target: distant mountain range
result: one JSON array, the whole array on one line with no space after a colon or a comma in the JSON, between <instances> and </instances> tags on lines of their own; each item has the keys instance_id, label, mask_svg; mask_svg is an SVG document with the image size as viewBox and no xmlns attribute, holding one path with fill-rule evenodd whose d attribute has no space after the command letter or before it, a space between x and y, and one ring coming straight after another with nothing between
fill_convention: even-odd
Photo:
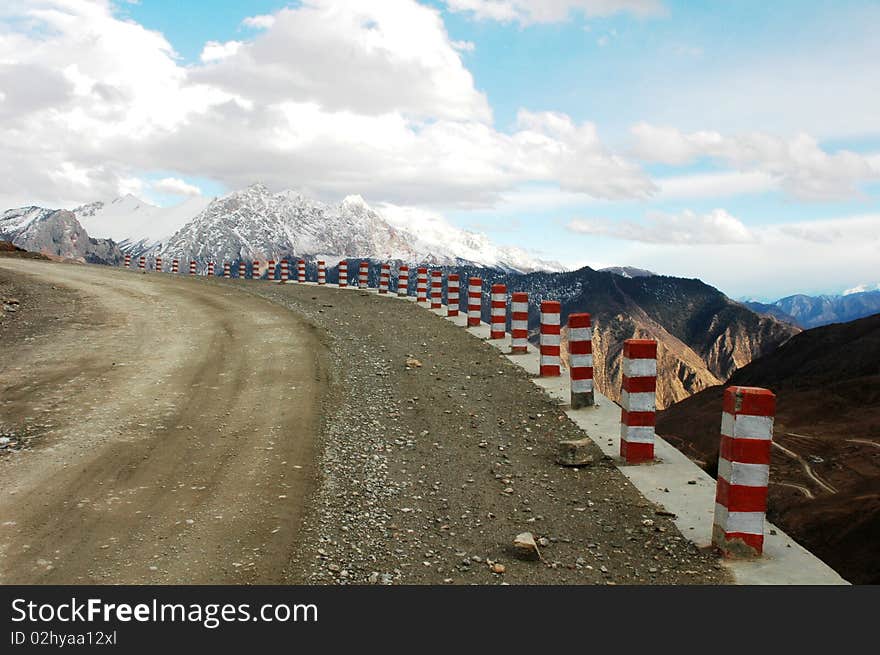
<instances>
[{"instance_id":1,"label":"distant mountain range","mask_svg":"<svg viewBox=\"0 0 880 655\"><path fill-rule=\"evenodd\" d=\"M565 270L559 263L540 259L520 248L496 246L484 235L459 229L440 219L424 219L413 225L400 218L382 215L358 196L349 196L337 205L328 205L291 191L272 193L262 184L255 185L213 200L196 198L171 208L156 207L129 195L106 202L95 202L75 208L71 212L90 236L114 240L124 252L137 256L144 254L199 261L276 260L289 257L322 258L334 263L345 256L444 265L467 264L519 272ZM37 207L7 210L0 218L0 234L15 237L32 221L49 214L55 210Z\"/></svg>"},{"instance_id":2,"label":"distant mountain range","mask_svg":"<svg viewBox=\"0 0 880 655\"><path fill-rule=\"evenodd\" d=\"M786 321L803 328L810 328L849 321L880 313L880 290L869 290L853 289L840 295L828 295L812 296L800 294L789 296L770 303L762 303L754 301L745 301L745 305L754 311ZM868 285L864 285L864 289L868 289Z\"/></svg>"},{"instance_id":3,"label":"distant mountain range","mask_svg":"<svg viewBox=\"0 0 880 655\"><path fill-rule=\"evenodd\" d=\"M801 332L772 352L735 372L726 385L710 387L659 414L656 431L714 475L716 471L723 388L728 385L760 386L777 393L777 411L774 432L775 447L771 466L769 508L770 517L852 582L880 584L880 446L880 314L846 323L830 325Z\"/></svg>"}]
</instances>

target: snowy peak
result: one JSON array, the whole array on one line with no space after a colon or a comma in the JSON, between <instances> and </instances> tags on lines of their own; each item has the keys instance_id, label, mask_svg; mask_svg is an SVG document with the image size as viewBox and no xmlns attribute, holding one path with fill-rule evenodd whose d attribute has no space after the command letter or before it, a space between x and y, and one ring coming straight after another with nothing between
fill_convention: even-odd
<instances>
[{"instance_id":1,"label":"snowy peak","mask_svg":"<svg viewBox=\"0 0 880 655\"><path fill-rule=\"evenodd\" d=\"M75 208L73 212L81 224L91 236L102 238L110 238L117 242L126 250L142 250L156 247L165 241L203 209L210 200L200 197L192 198L177 206L165 208L150 204L130 194L110 200L94 202Z\"/></svg>"},{"instance_id":2,"label":"snowy peak","mask_svg":"<svg viewBox=\"0 0 880 655\"><path fill-rule=\"evenodd\" d=\"M295 256L334 258L357 257L442 265L465 263L525 272L536 270L562 270L561 265L541 261L520 249L496 247L486 236L456 228L437 215L402 215L374 209L360 195L348 195L337 205L328 205L289 190L272 194L263 184L255 184L212 202L161 247L162 254L170 257L224 260L243 258L272 259Z\"/></svg>"}]
</instances>

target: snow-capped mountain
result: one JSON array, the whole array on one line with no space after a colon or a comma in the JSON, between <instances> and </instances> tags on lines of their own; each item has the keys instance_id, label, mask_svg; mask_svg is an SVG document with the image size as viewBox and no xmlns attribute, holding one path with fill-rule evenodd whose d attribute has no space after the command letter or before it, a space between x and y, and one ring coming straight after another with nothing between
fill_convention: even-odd
<instances>
[{"instance_id":1,"label":"snow-capped mountain","mask_svg":"<svg viewBox=\"0 0 880 655\"><path fill-rule=\"evenodd\" d=\"M656 276L657 274L649 270L628 266L613 266L611 267L607 267L599 270L603 272L607 272L627 278L645 277Z\"/></svg>"},{"instance_id":2,"label":"snow-capped mountain","mask_svg":"<svg viewBox=\"0 0 880 655\"><path fill-rule=\"evenodd\" d=\"M519 249L497 247L483 235L461 230L440 219L427 228L424 223L409 225L399 219L393 223L371 207L359 196L349 196L337 205L325 204L291 191L272 193L263 185L257 184L213 201L157 250L164 256L198 260L277 259L290 256L323 258L331 265L346 257L391 260L438 265L465 263L524 272L535 270L563 270L562 266L554 262L544 262Z\"/></svg>"},{"instance_id":3,"label":"snow-capped mountain","mask_svg":"<svg viewBox=\"0 0 880 655\"><path fill-rule=\"evenodd\" d=\"M564 267L556 262L544 261L521 248L496 246L486 235L456 228L441 216L389 207L373 209L359 196L348 196L340 204L326 204L292 191L272 193L263 185L256 184L218 199L195 198L171 208L156 207L131 195L84 205L71 210L90 237L113 239L122 250L135 256L143 254L207 261L232 261L240 259L277 260L286 257L322 258L331 266L344 258L364 258L432 265L471 265L496 268L510 272L563 271ZM37 207L26 207L6 211L0 219L0 233L20 230L36 219L54 211Z\"/></svg>"},{"instance_id":4,"label":"snow-capped mountain","mask_svg":"<svg viewBox=\"0 0 880 655\"><path fill-rule=\"evenodd\" d=\"M201 197L192 198L181 204L171 207L158 207L145 202L130 194L108 201L98 201L77 207L73 211L80 223L91 236L114 239L124 250L135 252L158 248L210 203L210 199Z\"/></svg>"},{"instance_id":5,"label":"snow-capped mountain","mask_svg":"<svg viewBox=\"0 0 880 655\"><path fill-rule=\"evenodd\" d=\"M33 206L5 210L0 217L0 236L4 236L11 241L14 236L18 234L33 222L45 218L56 210Z\"/></svg>"}]
</instances>

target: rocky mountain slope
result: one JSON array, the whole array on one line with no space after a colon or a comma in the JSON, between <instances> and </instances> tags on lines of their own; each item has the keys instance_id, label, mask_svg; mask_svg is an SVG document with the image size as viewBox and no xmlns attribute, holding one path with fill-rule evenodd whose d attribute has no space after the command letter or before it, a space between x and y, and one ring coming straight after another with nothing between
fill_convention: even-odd
<instances>
[{"instance_id":1,"label":"rocky mountain slope","mask_svg":"<svg viewBox=\"0 0 880 655\"><path fill-rule=\"evenodd\" d=\"M847 323L831 325L802 332L774 351L734 373L728 384L766 387L778 395L774 440L781 448L775 448L772 461L769 512L773 519L852 582L880 583L880 439L880 314ZM714 475L717 462L722 393L724 386L714 386L676 404L658 416L657 431Z\"/></svg>"},{"instance_id":2,"label":"rocky mountain slope","mask_svg":"<svg viewBox=\"0 0 880 655\"><path fill-rule=\"evenodd\" d=\"M117 265L123 261L123 253L111 239L97 239L90 237L71 211L63 210L48 210L41 208L29 207L19 210L11 210L4 213L0 219L0 238L11 241L15 245L29 251L91 263Z\"/></svg>"},{"instance_id":3,"label":"rocky mountain slope","mask_svg":"<svg viewBox=\"0 0 880 655\"><path fill-rule=\"evenodd\" d=\"M756 312L773 315L782 320L786 320L804 328L811 328L836 323L848 322L880 312L880 290L870 290L839 295L830 295L812 296L801 294L789 296L771 303L745 302L746 306Z\"/></svg>"},{"instance_id":4,"label":"rocky mountain slope","mask_svg":"<svg viewBox=\"0 0 880 655\"><path fill-rule=\"evenodd\" d=\"M592 314L594 326L594 374L599 391L615 400L619 398L620 364L623 341L628 338L655 338L658 342L658 406L666 407L703 389L721 383L737 370L759 356L771 352L800 330L796 327L755 313L699 280L655 275L632 277L585 268L572 272L511 275L495 271L463 268L458 271L483 277L486 295L492 283L506 283L509 292L524 291L530 293L530 329L535 339L539 323L539 307L541 299L560 300L563 325L571 312L588 312ZM484 320L488 320L488 302L484 300Z\"/></svg>"}]
</instances>

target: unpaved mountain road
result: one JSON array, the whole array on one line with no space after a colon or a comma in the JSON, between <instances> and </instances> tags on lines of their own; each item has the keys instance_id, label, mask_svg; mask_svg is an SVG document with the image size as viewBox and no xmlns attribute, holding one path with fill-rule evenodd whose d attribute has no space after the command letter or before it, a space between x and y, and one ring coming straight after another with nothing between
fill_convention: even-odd
<instances>
[{"instance_id":1,"label":"unpaved mountain road","mask_svg":"<svg viewBox=\"0 0 880 655\"><path fill-rule=\"evenodd\" d=\"M26 341L20 335L5 343L13 323L0 329L4 357L0 377L2 421L14 417L17 425L50 425L30 440L31 449L0 457L0 481L11 493L0 494L0 582L186 582L544 584L723 583L731 580L714 555L699 551L595 449L596 463L576 470L553 463L557 440L583 436L551 400L496 349L412 303L328 287L134 273L122 270L44 264L22 271L74 287L74 299L60 302L70 315ZM542 540L545 562L517 560L510 549L515 534L529 530ZM25 297L17 322L34 310ZM51 306L52 292L39 299ZM0 277L13 265L1 263Z\"/></svg>"},{"instance_id":2,"label":"unpaved mountain road","mask_svg":"<svg viewBox=\"0 0 880 655\"><path fill-rule=\"evenodd\" d=\"M0 287L14 290L22 307L0 325L0 428L27 443L29 448L0 455L0 583L270 583L288 579L290 559L300 543L300 519L314 479L314 438L324 386L321 344L317 332L287 309L232 289L181 276L143 275L126 270L0 258Z\"/></svg>"}]
</instances>

